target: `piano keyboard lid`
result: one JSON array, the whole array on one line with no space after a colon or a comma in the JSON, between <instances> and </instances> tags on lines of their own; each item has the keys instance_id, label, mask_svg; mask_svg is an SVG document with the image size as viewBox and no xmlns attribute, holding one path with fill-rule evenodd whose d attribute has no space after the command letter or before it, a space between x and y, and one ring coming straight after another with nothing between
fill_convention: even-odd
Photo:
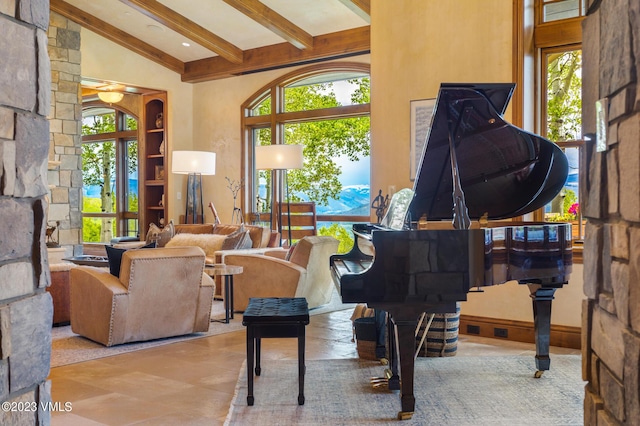
<instances>
[{"instance_id":1,"label":"piano keyboard lid","mask_svg":"<svg viewBox=\"0 0 640 426\"><path fill-rule=\"evenodd\" d=\"M415 194L408 211L412 220L417 220L425 213L428 220L442 220L451 219L453 215L453 184L449 140L450 134L453 139L458 163L458 171L470 218L478 219L486 213L489 219L503 219L522 215L542 207L553 199L562 190L568 175L568 162L562 150L555 144L541 137L518 128L505 121L502 117L515 87L512 83L481 84L442 84L440 88L413 188Z\"/></svg>"}]
</instances>

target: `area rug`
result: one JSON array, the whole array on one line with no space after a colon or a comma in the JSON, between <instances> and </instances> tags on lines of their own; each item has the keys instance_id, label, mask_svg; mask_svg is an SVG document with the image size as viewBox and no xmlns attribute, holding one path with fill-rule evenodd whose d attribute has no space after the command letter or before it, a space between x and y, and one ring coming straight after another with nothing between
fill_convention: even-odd
<instances>
[{"instance_id":1,"label":"area rug","mask_svg":"<svg viewBox=\"0 0 640 426\"><path fill-rule=\"evenodd\" d=\"M70 326L52 327L52 342L51 367L57 367L121 354L162 345L221 334L240 330L244 328L241 315L235 315L234 319L228 324L216 322L211 322L208 332L195 333L187 335L142 342L131 343L107 347L83 337L73 333ZM224 318L224 310L221 301L213 303L212 318Z\"/></svg>"},{"instance_id":2,"label":"area rug","mask_svg":"<svg viewBox=\"0 0 640 426\"><path fill-rule=\"evenodd\" d=\"M415 384L416 410L411 420L399 421L395 419L401 407L398 391L376 390L369 383L370 378L382 376L384 367L377 362L354 359L306 361L305 390L306 403L302 406L297 405L298 382L296 360L267 360L262 362L262 374L254 380L254 407L246 404L247 389L246 366L241 369L235 393L225 425L397 425L443 425L470 426L583 425L584 383L581 378L581 363L579 355L552 355L551 369L538 379L534 378L534 358L527 356L419 358L416 362Z\"/></svg>"},{"instance_id":3,"label":"area rug","mask_svg":"<svg viewBox=\"0 0 640 426\"><path fill-rule=\"evenodd\" d=\"M70 326L52 327L52 342L51 367L57 367L126 353L157 346L232 332L244 330L241 314L235 314L234 319L228 324L212 322L208 332L196 333L187 335L144 342L139 342L107 347L78 335L72 332ZM352 308L352 304L342 304L340 297L335 290L331 300L327 305L310 310L310 315L314 315ZM211 315L212 319L224 318L224 309L222 301L214 301Z\"/></svg>"}]
</instances>

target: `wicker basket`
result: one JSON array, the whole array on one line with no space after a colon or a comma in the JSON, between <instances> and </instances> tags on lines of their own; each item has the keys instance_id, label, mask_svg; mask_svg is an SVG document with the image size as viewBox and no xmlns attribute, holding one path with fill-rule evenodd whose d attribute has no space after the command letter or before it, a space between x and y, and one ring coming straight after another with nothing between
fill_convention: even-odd
<instances>
[{"instance_id":1,"label":"wicker basket","mask_svg":"<svg viewBox=\"0 0 640 426\"><path fill-rule=\"evenodd\" d=\"M426 339L417 356L436 357L443 357L454 356L457 350L459 323L460 309L460 304L457 303L457 313L436 314L428 331ZM426 318L416 338L416 348L420 341L420 336L422 336L427 322Z\"/></svg>"}]
</instances>

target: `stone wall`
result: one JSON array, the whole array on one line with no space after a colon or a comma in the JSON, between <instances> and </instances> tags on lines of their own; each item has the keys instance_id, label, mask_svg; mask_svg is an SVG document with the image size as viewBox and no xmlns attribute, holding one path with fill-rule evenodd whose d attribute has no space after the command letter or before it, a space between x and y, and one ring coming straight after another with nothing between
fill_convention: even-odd
<instances>
[{"instance_id":1,"label":"stone wall","mask_svg":"<svg viewBox=\"0 0 640 426\"><path fill-rule=\"evenodd\" d=\"M582 198L586 200L583 211L588 220L584 254L584 291L587 298L583 305L583 376L588 383L585 389L585 425L637 425L640 420L640 203L640 94L638 82L640 67L640 2L625 0L589 0L590 12L583 24L583 134L596 133L595 101L608 97L608 113L606 150L598 153L593 142L588 144L585 155L588 172L581 184L585 191Z\"/></svg>"},{"instance_id":2,"label":"stone wall","mask_svg":"<svg viewBox=\"0 0 640 426\"><path fill-rule=\"evenodd\" d=\"M45 290L50 281L45 240L49 125L47 117L50 105L50 66L47 50L47 28L49 24L49 2L45 0L0 0L0 225L0 373L0 401L21 403L23 411L0 410L0 425L24 425L49 424L50 417L43 404L50 402L50 386L46 380L50 366L52 304L50 296Z\"/></svg>"},{"instance_id":3,"label":"stone wall","mask_svg":"<svg viewBox=\"0 0 640 426\"><path fill-rule=\"evenodd\" d=\"M49 226L59 224L55 234L65 251L65 256L82 255L82 225L81 204L82 200L81 127L82 114L80 48L80 26L58 14L52 12L50 17L48 50L51 62L51 85L50 138L49 157L50 163L48 177L50 185L50 203L48 217Z\"/></svg>"}]
</instances>

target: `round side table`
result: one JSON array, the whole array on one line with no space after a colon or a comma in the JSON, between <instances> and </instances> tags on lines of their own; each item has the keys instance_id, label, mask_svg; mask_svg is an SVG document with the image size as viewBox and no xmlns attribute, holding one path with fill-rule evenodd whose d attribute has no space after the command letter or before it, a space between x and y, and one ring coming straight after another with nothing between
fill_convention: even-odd
<instances>
[{"instance_id":1,"label":"round side table","mask_svg":"<svg viewBox=\"0 0 640 426\"><path fill-rule=\"evenodd\" d=\"M243 267L223 264L205 264L205 273L212 277L220 276L224 276L224 296L225 318L220 320L211 320L213 321L228 324L230 319L234 318L233 308L234 304L233 299L233 276L243 272Z\"/></svg>"}]
</instances>

